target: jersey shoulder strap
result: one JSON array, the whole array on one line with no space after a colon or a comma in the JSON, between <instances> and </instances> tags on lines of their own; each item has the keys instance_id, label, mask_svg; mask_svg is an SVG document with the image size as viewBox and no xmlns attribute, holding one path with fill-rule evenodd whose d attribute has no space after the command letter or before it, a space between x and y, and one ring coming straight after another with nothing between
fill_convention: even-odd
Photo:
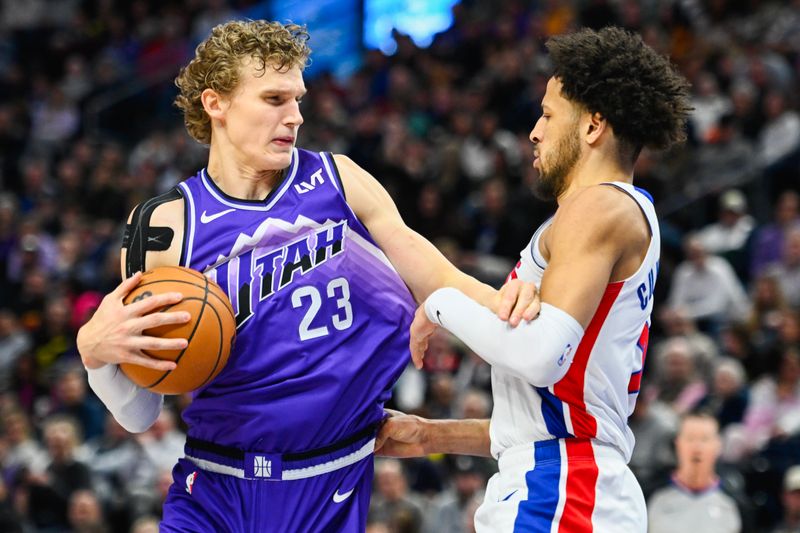
<instances>
[{"instance_id":1,"label":"jersey shoulder strap","mask_svg":"<svg viewBox=\"0 0 800 533\"><path fill-rule=\"evenodd\" d=\"M127 250L125 264L126 278L139 271L144 269L147 251L160 251L167 250L171 244L174 237L174 230L169 227L150 226L150 221L153 213L158 206L184 198L178 187L174 187L165 193L143 202L136 207L132 215L130 224L126 224L122 244L122 248Z\"/></svg>"}]
</instances>

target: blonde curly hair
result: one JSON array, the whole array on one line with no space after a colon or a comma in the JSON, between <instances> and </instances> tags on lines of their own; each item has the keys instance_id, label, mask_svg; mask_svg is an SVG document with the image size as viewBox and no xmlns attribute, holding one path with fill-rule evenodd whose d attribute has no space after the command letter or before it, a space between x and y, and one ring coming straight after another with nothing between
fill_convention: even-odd
<instances>
[{"instance_id":1,"label":"blonde curly hair","mask_svg":"<svg viewBox=\"0 0 800 533\"><path fill-rule=\"evenodd\" d=\"M207 87L221 94L230 94L236 87L239 81L239 68L244 60L251 58L255 61L259 71L263 72L268 65L282 72L298 65L303 70L307 64L311 50L307 43L309 36L305 26L258 20L232 21L213 27L210 36L197 46L194 58L180 72L174 82L180 91L174 103L183 112L185 125L190 135L200 143L209 144L211 140L211 122L202 105L201 94Z\"/></svg>"}]
</instances>

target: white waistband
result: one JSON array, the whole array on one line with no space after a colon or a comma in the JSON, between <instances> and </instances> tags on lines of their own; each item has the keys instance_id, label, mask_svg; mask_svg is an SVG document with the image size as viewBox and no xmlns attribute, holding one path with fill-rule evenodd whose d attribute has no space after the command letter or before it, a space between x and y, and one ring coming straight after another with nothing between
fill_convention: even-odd
<instances>
[{"instance_id":1,"label":"white waistband","mask_svg":"<svg viewBox=\"0 0 800 533\"><path fill-rule=\"evenodd\" d=\"M355 463L369 456L374 451L375 439L373 438L356 451L352 453L334 460L305 468L283 470L281 480L295 480L313 477L335 471ZM186 455L185 458L195 464L200 468L206 471L228 475L239 478L245 479L245 473L244 469L221 464L215 462Z\"/></svg>"},{"instance_id":2,"label":"white waistband","mask_svg":"<svg viewBox=\"0 0 800 533\"><path fill-rule=\"evenodd\" d=\"M500 470L524 468L527 470L532 467L535 453L535 442L513 446L505 449L500 452L498 456L498 466ZM595 439L590 439L592 452L595 459L619 461L626 463L624 456L621 451L611 444L601 442ZM549 446L554 446L558 445L560 449L560 457L564 459L567 442L575 439L555 439L548 441L540 441Z\"/></svg>"}]
</instances>

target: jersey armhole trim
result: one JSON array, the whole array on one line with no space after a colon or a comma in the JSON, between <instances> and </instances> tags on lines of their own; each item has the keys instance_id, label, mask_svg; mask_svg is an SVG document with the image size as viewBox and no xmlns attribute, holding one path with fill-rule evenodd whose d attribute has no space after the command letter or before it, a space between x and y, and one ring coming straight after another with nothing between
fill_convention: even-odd
<instances>
[{"instance_id":1,"label":"jersey armhole trim","mask_svg":"<svg viewBox=\"0 0 800 533\"><path fill-rule=\"evenodd\" d=\"M345 190L339 171L332 153L328 152L322 152L321 154L325 167L335 186L339 191L344 199L347 199Z\"/></svg>"},{"instance_id":2,"label":"jersey armhole trim","mask_svg":"<svg viewBox=\"0 0 800 533\"><path fill-rule=\"evenodd\" d=\"M655 233L648 215L644 208L631 192L620 186L614 183L607 182L605 183L601 183L601 185L611 186L621 191L630 197L635 203L639 209L643 216L647 224L651 239L654 237Z\"/></svg>"},{"instance_id":3,"label":"jersey armhole trim","mask_svg":"<svg viewBox=\"0 0 800 533\"><path fill-rule=\"evenodd\" d=\"M184 220L185 226L183 234L181 253L179 263L181 266L190 267L191 257L191 249L193 244L195 216L194 209L194 204L191 192L186 182L182 182L175 188L179 190L181 196L184 200Z\"/></svg>"},{"instance_id":4,"label":"jersey armhole trim","mask_svg":"<svg viewBox=\"0 0 800 533\"><path fill-rule=\"evenodd\" d=\"M183 204L184 231L183 232L181 246L181 252L179 260L179 266L187 266L184 264L186 257L189 227L190 221L189 216L189 212L185 195L181 187L175 187L178 193L184 201Z\"/></svg>"}]
</instances>

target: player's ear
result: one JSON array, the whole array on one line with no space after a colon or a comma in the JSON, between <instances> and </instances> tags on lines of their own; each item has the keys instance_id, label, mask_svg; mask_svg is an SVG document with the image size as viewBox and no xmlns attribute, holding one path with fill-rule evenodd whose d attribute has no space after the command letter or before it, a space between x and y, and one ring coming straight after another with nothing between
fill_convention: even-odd
<instances>
[{"instance_id":1,"label":"player's ear","mask_svg":"<svg viewBox=\"0 0 800 533\"><path fill-rule=\"evenodd\" d=\"M200 99L204 109L211 119L222 120L224 117L225 110L227 109L227 100L215 90L207 88L202 91Z\"/></svg>"},{"instance_id":2,"label":"player's ear","mask_svg":"<svg viewBox=\"0 0 800 533\"><path fill-rule=\"evenodd\" d=\"M599 113L595 112L588 115L584 128L585 139L588 144L594 144L599 138L608 126L607 120Z\"/></svg>"}]
</instances>

